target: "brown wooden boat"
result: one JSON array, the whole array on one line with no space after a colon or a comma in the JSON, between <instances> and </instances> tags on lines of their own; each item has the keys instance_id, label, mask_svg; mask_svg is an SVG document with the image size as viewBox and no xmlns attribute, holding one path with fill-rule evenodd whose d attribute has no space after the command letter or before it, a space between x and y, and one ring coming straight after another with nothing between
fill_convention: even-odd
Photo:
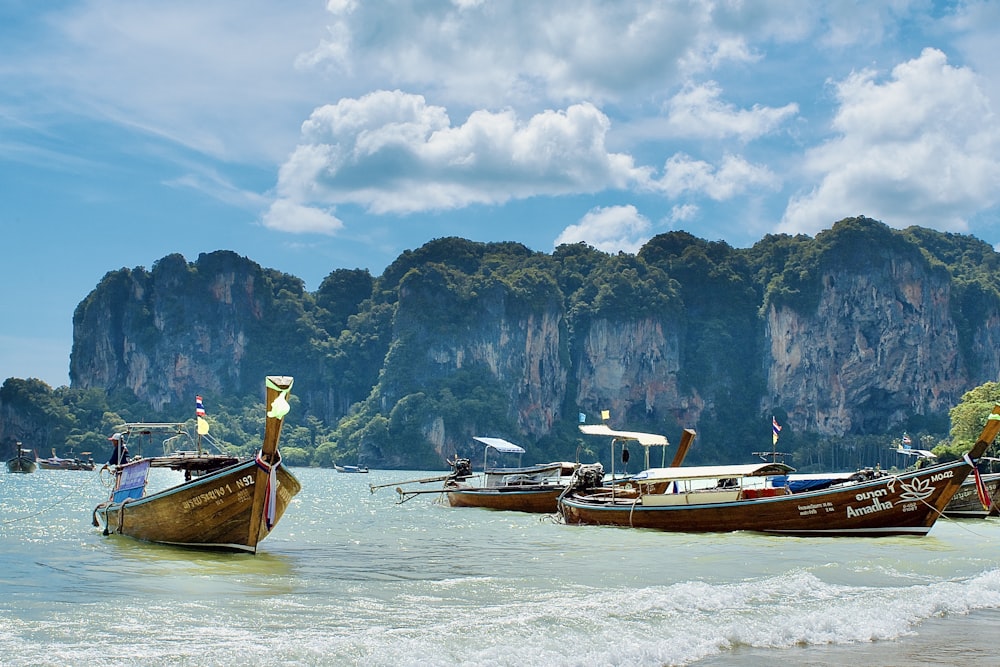
<instances>
[{"instance_id":1,"label":"brown wooden boat","mask_svg":"<svg viewBox=\"0 0 1000 667\"><path fill-rule=\"evenodd\" d=\"M402 503L419 495L430 494L444 495L451 507L477 507L486 509L516 511L535 513L556 513L558 496L565 490L578 464L567 462L556 462L523 467L488 467L490 450L502 454L524 454L524 448L500 438L476 436L475 440L484 445L484 469L482 473L473 473L471 459L457 457L450 463L453 471L447 475L381 485L372 485L370 490L394 485ZM415 490L401 485L436 482L444 482L439 489Z\"/></svg>"},{"instance_id":2,"label":"brown wooden boat","mask_svg":"<svg viewBox=\"0 0 1000 667\"><path fill-rule=\"evenodd\" d=\"M137 459L117 468L111 498L94 509L94 524L103 527L105 534L119 534L150 542L213 549L256 552L259 542L265 538L281 518L288 505L301 488L299 482L281 462L278 442L283 419L288 410L287 396L292 384L292 377L271 376L266 379L266 419L263 446L254 459L234 462L232 458L180 452L167 456ZM150 467L167 467L185 471L186 481L179 485L148 495L144 493Z\"/></svg>"},{"instance_id":3,"label":"brown wooden boat","mask_svg":"<svg viewBox=\"0 0 1000 667\"><path fill-rule=\"evenodd\" d=\"M986 498L981 497L974 474L967 477L946 507L944 511L945 516L952 518L984 518L991 515L996 516L1000 507L1000 473L989 473L981 475L982 484Z\"/></svg>"},{"instance_id":4,"label":"brown wooden boat","mask_svg":"<svg viewBox=\"0 0 1000 667\"><path fill-rule=\"evenodd\" d=\"M801 536L859 536L926 535L1000 430L1000 404L994 408L976 444L964 459L814 491L791 494L786 489L767 486L766 477L790 473L793 469L781 463L693 468L664 468L647 470L627 484L598 485L599 473L581 468L577 478L592 474L591 481L570 487L559 502L559 510L567 523L612 525L682 532L754 531Z\"/></svg>"},{"instance_id":5,"label":"brown wooden boat","mask_svg":"<svg viewBox=\"0 0 1000 667\"><path fill-rule=\"evenodd\" d=\"M515 511L534 513L556 513L557 501L572 477L577 465L570 462L555 462L535 466L486 471L483 479L472 482L455 478L446 479L444 488L451 507L478 507L487 509Z\"/></svg>"},{"instance_id":6,"label":"brown wooden boat","mask_svg":"<svg viewBox=\"0 0 1000 667\"><path fill-rule=\"evenodd\" d=\"M36 471L37 464L33 456L31 451L23 448L21 442L16 442L16 455L6 461L7 470L11 473L31 473Z\"/></svg>"},{"instance_id":7,"label":"brown wooden boat","mask_svg":"<svg viewBox=\"0 0 1000 667\"><path fill-rule=\"evenodd\" d=\"M77 458L63 458L57 456L55 449L52 449L52 457L48 458L41 458L36 456L36 462L39 468L45 470L72 470L93 471L95 467L93 460L85 460Z\"/></svg>"}]
</instances>

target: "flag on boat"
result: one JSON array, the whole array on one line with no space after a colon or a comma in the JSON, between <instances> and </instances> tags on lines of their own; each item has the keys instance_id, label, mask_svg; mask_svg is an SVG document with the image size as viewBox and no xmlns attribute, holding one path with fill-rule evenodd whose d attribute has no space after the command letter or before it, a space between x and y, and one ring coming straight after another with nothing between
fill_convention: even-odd
<instances>
[{"instance_id":1,"label":"flag on boat","mask_svg":"<svg viewBox=\"0 0 1000 667\"><path fill-rule=\"evenodd\" d=\"M610 419L610 412L607 410L602 410L601 415L602 421L606 421Z\"/></svg>"},{"instance_id":2,"label":"flag on boat","mask_svg":"<svg viewBox=\"0 0 1000 667\"><path fill-rule=\"evenodd\" d=\"M911 449L912 441L909 435L905 431L902 438L902 444L905 449Z\"/></svg>"},{"instance_id":3,"label":"flag on boat","mask_svg":"<svg viewBox=\"0 0 1000 667\"><path fill-rule=\"evenodd\" d=\"M579 423L582 423L581 424L586 422L586 414L582 412L581 411L578 415Z\"/></svg>"},{"instance_id":4,"label":"flag on boat","mask_svg":"<svg viewBox=\"0 0 1000 667\"><path fill-rule=\"evenodd\" d=\"M773 440L773 444L776 444L778 440L780 432L782 427L779 425L774 416L772 416L772 424Z\"/></svg>"},{"instance_id":5,"label":"flag on boat","mask_svg":"<svg viewBox=\"0 0 1000 667\"><path fill-rule=\"evenodd\" d=\"M196 420L197 424L196 427L198 435L206 435L209 431L209 424L205 418L206 413L201 396L196 396Z\"/></svg>"}]
</instances>

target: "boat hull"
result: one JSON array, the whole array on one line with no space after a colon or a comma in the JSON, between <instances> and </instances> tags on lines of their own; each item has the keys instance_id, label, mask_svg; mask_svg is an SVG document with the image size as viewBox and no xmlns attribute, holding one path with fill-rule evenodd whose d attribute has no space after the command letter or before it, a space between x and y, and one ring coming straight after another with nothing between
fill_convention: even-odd
<instances>
[{"instance_id":1,"label":"boat hull","mask_svg":"<svg viewBox=\"0 0 1000 667\"><path fill-rule=\"evenodd\" d=\"M542 488L474 488L448 491L447 496L451 507L476 507L496 510L517 511L532 513L554 513L558 511L558 498L565 487L550 486Z\"/></svg>"},{"instance_id":2,"label":"boat hull","mask_svg":"<svg viewBox=\"0 0 1000 667\"><path fill-rule=\"evenodd\" d=\"M614 499L585 492L576 492L560 499L560 511L567 523L612 525L680 532L716 532L749 531L801 536L868 536L923 535L928 532L971 470L970 466L961 460L953 463L833 489L751 499L691 504L676 502L665 496L653 498L640 496Z\"/></svg>"},{"instance_id":3,"label":"boat hull","mask_svg":"<svg viewBox=\"0 0 1000 667\"><path fill-rule=\"evenodd\" d=\"M996 515L1000 506L1000 473L982 474L982 480L990 499L990 505L984 509L977 490L974 479L970 477L965 480L946 507L944 513L948 518L984 518L990 515Z\"/></svg>"},{"instance_id":4,"label":"boat hull","mask_svg":"<svg viewBox=\"0 0 1000 667\"><path fill-rule=\"evenodd\" d=\"M37 462L39 468L45 470L68 470L93 471L95 467L94 463L80 461L66 460L54 462L40 458Z\"/></svg>"},{"instance_id":5,"label":"boat hull","mask_svg":"<svg viewBox=\"0 0 1000 667\"><path fill-rule=\"evenodd\" d=\"M29 458L23 456L20 456L7 460L6 464L8 472L15 473L30 473L35 472L37 465L35 461Z\"/></svg>"},{"instance_id":6,"label":"boat hull","mask_svg":"<svg viewBox=\"0 0 1000 667\"><path fill-rule=\"evenodd\" d=\"M260 496L266 493L268 475L254 461L250 460L145 497L100 505L95 509L95 519L107 534L119 534L145 541L164 544L224 550L256 552L257 546L270 532L262 512L255 509L261 505ZM292 499L301 489L299 481L280 463L276 473L277 484L275 517L272 528L279 520Z\"/></svg>"}]
</instances>

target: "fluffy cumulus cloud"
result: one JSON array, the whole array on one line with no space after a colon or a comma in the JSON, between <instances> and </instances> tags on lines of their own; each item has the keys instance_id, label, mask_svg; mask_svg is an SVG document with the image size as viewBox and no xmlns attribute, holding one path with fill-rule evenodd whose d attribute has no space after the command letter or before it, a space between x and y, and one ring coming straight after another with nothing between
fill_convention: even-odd
<instances>
[{"instance_id":1,"label":"fluffy cumulus cloud","mask_svg":"<svg viewBox=\"0 0 1000 667\"><path fill-rule=\"evenodd\" d=\"M798 113L798 104L790 103L778 108L756 105L749 109L739 109L721 99L722 90L716 82L710 81L699 85L690 83L669 101L666 124L675 136L704 137L718 139L734 136L745 142L752 140L773 131Z\"/></svg>"},{"instance_id":2,"label":"fluffy cumulus cloud","mask_svg":"<svg viewBox=\"0 0 1000 667\"><path fill-rule=\"evenodd\" d=\"M292 233L313 233L333 235L343 227L343 223L332 213L318 208L300 205L286 199L281 199L272 203L262 218L262 224L269 229Z\"/></svg>"},{"instance_id":3,"label":"fluffy cumulus cloud","mask_svg":"<svg viewBox=\"0 0 1000 667\"><path fill-rule=\"evenodd\" d=\"M569 226L560 233L555 242L555 246L572 243L584 242L600 250L611 253L622 251L635 254L650 237L652 226L649 220L638 212L633 205L596 208L588 212L577 224Z\"/></svg>"},{"instance_id":4,"label":"fluffy cumulus cloud","mask_svg":"<svg viewBox=\"0 0 1000 667\"><path fill-rule=\"evenodd\" d=\"M837 137L806 153L805 169L816 177L818 185L790 201L781 224L782 231L813 233L829 225L831 221L862 212L900 227L913 224L954 231L966 231L969 217L1000 202L1000 127L977 77L970 69L950 66L943 51L926 48L918 58L896 65L887 81L880 81L875 71L867 70L853 74L836 85L839 107L833 122Z\"/></svg>"},{"instance_id":5,"label":"fluffy cumulus cloud","mask_svg":"<svg viewBox=\"0 0 1000 667\"><path fill-rule=\"evenodd\" d=\"M650 187L673 198L693 194L700 194L720 202L755 188L776 189L780 184L779 179L765 166L751 164L742 157L730 154L724 156L717 167L705 161L696 160L685 154L677 154L668 159L661 178L650 181Z\"/></svg>"},{"instance_id":6,"label":"fluffy cumulus cloud","mask_svg":"<svg viewBox=\"0 0 1000 667\"><path fill-rule=\"evenodd\" d=\"M453 209L474 204L500 204L513 198L594 192L609 188L624 188L647 179L649 171L635 167L629 155L609 152L604 144L610 121L591 104L572 105L564 111L544 111L522 122L512 111L472 113L463 124L453 126L444 108L428 105L422 96L395 91L378 91L357 99L348 99L316 109L302 129L302 141L280 170L277 190L280 201L302 206L355 204L377 214Z\"/></svg>"}]
</instances>

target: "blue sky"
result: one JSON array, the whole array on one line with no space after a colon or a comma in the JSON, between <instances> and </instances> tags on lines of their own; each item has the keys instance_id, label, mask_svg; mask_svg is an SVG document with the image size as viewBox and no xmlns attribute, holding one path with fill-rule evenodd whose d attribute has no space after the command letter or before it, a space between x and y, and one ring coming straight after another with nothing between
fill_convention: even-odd
<instances>
[{"instance_id":1,"label":"blue sky","mask_svg":"<svg viewBox=\"0 0 1000 667\"><path fill-rule=\"evenodd\" d=\"M199 254L225 248L304 279L311 291L336 268L367 268L376 276L403 251L452 234L478 241L517 241L544 253L563 242L584 241L602 250L634 252L650 237L673 229L747 248L767 233L816 233L845 217L865 214L899 229L914 224L1000 242L1000 60L994 55L1000 2L738 0L654 2L381 1L7 0L0 4L0 221L8 286L0 296L0 377L38 377L53 386L67 385L73 311L109 270L151 265L171 252L195 261Z\"/></svg>"}]
</instances>

